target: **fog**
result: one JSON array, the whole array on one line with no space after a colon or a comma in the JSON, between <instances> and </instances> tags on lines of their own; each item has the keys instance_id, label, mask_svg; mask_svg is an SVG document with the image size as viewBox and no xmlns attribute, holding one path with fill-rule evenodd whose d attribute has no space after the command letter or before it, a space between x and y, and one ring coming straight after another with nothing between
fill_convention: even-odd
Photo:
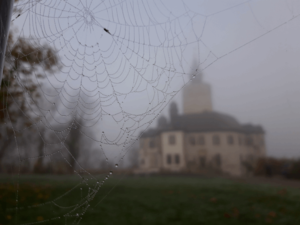
<instances>
[{"instance_id":1,"label":"fog","mask_svg":"<svg viewBox=\"0 0 300 225\"><path fill-rule=\"evenodd\" d=\"M299 179L300 157L300 0L294 0L54 0L16 0L11 25L11 35L8 41L0 98L0 178L3 195L3 219L25 224L48 223L80 224L83 215L93 225L96 220L100 223L116 222L163 223L193 223L191 219L203 222L230 218L247 223L281 220L292 220L297 213L296 191L288 188L287 179ZM266 186L257 186L264 181L284 186L281 190ZM253 181L253 187L245 185Z\"/></svg>"},{"instance_id":2,"label":"fog","mask_svg":"<svg viewBox=\"0 0 300 225\"><path fill-rule=\"evenodd\" d=\"M267 155L279 157L298 157L300 142L299 94L298 86L300 79L299 75L300 37L300 2L295 0L261 0L257 1L217 0L191 0L189 1L155 1L151 7L161 9L147 14L145 5L137 5L133 10L143 21L133 21L130 14L122 14L127 5L116 5L116 11L110 13L110 8L96 4L98 11L93 10L93 1L83 1L88 9L89 17L80 10L74 17L72 11L65 11L66 16L54 14L64 7L64 3L49 7L53 12L41 13L44 6L38 6L32 11L28 5L21 16L14 15L12 28L17 28L21 37L35 37L43 43L48 43L55 47L64 65L60 73L48 78L44 85L55 89L55 93L48 101L66 102L62 92L76 99L69 113L71 119L73 115L86 115L89 128L93 127L93 135L94 147L100 149L97 155L103 155L103 151L108 158L115 162L119 161L142 132L156 125L156 120L161 112L168 115L168 104L172 101L176 101L182 111L182 88L191 78L191 66L195 60L200 63L196 67L204 73L204 81L211 85L214 111L226 113L234 117L241 123L249 123L263 126L266 133ZM94 105L100 104L99 111L94 111L81 101L82 97L81 92L90 97L86 102L95 100ZM68 114L66 108L45 110L48 119L55 114ZM164 23L169 20L165 28L159 24L159 30L154 30L150 25L145 31L142 25ZM131 23L136 26L136 32L131 34L126 26ZM141 39L150 47L144 48ZM109 34L102 30L109 27ZM101 97L96 100L97 93L101 93ZM79 101L82 107L75 109ZM64 34L55 36L55 32ZM104 13L97 17L99 11ZM74 28L69 30L70 23ZM93 119L87 118L93 114ZM116 13L120 18L114 17Z\"/></svg>"},{"instance_id":3,"label":"fog","mask_svg":"<svg viewBox=\"0 0 300 225\"><path fill-rule=\"evenodd\" d=\"M299 100L300 92L299 88L300 80L299 72L300 68L299 60L300 56L300 19L296 18L231 53L213 63L210 67L204 70L204 80L212 86L213 106L215 111L226 113L233 116L241 123L249 123L262 125L266 132L266 138L267 154L270 156L283 157L299 157L300 149L300 120L299 116L300 110ZM229 14L214 21L216 23L215 34L215 40L211 41L218 44L217 50L226 48L230 49L238 42L242 39L246 39L251 31L253 36L260 34L263 29L267 30L271 23L279 25L282 18L284 21L289 13L287 5L293 10L300 9L293 5L296 1L264 1L252 1L250 5L254 6L255 19L252 13L241 12L242 7ZM181 91L175 98L181 108ZM212 2L211 7L217 6L216 1ZM209 2L203 0L203 4ZM267 10L267 6L272 7ZM164 110L166 115L168 110Z\"/></svg>"}]
</instances>

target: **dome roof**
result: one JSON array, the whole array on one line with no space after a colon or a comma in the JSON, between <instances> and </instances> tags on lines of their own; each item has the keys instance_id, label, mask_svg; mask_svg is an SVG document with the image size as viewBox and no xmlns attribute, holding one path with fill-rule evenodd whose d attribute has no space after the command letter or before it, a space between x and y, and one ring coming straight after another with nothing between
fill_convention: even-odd
<instances>
[{"instance_id":1,"label":"dome roof","mask_svg":"<svg viewBox=\"0 0 300 225\"><path fill-rule=\"evenodd\" d=\"M177 129L182 130L189 132L214 131L241 131L242 128L238 121L232 117L225 114L223 114L215 112L205 111L205 112L198 114L189 114L180 116L177 121L173 124L173 128L177 130Z\"/></svg>"},{"instance_id":2,"label":"dome roof","mask_svg":"<svg viewBox=\"0 0 300 225\"><path fill-rule=\"evenodd\" d=\"M229 131L243 133L247 134L256 133L265 133L261 126L255 126L250 124L242 125L233 117L222 113L207 111L197 114L177 115L179 116L166 127L158 129L152 129L147 131L143 133L142 137L146 137L155 136L162 132L166 131L170 131L174 130L188 132L216 132Z\"/></svg>"}]
</instances>

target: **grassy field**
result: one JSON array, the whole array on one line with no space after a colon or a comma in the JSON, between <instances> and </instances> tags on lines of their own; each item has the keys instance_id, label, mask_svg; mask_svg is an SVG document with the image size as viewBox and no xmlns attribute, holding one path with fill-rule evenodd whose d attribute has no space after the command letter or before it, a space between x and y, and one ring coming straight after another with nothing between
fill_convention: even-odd
<instances>
[{"instance_id":1,"label":"grassy field","mask_svg":"<svg viewBox=\"0 0 300 225\"><path fill-rule=\"evenodd\" d=\"M158 177L112 177L101 187L98 193L87 209L83 216L72 210L87 194L93 183L76 186L79 180L72 176L20 176L19 192L16 192L16 187L9 178L1 176L0 181L0 205L1 209L0 216L0 224L23 224L32 222L40 224L131 224L223 224L300 224L300 190L295 188L284 188L258 184L251 185L219 178L181 177L170 176ZM52 202L58 195L63 197ZM69 217L63 216L69 212ZM85 210L81 206L80 211ZM17 203L19 208L15 209Z\"/></svg>"}]
</instances>

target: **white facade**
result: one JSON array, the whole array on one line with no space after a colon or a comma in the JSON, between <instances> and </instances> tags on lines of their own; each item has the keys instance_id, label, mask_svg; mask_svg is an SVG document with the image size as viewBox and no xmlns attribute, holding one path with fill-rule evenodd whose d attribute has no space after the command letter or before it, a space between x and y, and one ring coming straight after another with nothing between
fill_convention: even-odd
<instances>
[{"instance_id":1,"label":"white facade","mask_svg":"<svg viewBox=\"0 0 300 225\"><path fill-rule=\"evenodd\" d=\"M264 131L260 126L246 125L239 124L233 117L220 113L214 112L212 108L211 93L210 86L198 80L199 81L189 84L183 92L183 115L176 115L176 110L171 112L171 121L168 123L166 118L159 121L165 121L163 127L160 123L157 129L145 133L140 140L139 161L139 173L179 172L199 172L216 171L236 176L240 176L249 173L254 166L257 159L265 156L266 151L264 139Z\"/></svg>"},{"instance_id":2,"label":"white facade","mask_svg":"<svg viewBox=\"0 0 300 225\"><path fill-rule=\"evenodd\" d=\"M231 132L217 132L195 133L190 133L186 134L181 131L172 131L170 132L164 132L159 135L159 137L147 137L141 139L141 146L139 154L139 165L140 172L148 173L157 172L203 172L211 170L220 172L232 175L239 176L247 173L247 168L244 163L248 163L248 166L254 166L255 162L258 158L264 157L266 151L263 140L264 138L263 134L261 135L248 135ZM150 144L154 141L156 142L156 147Z\"/></svg>"}]
</instances>

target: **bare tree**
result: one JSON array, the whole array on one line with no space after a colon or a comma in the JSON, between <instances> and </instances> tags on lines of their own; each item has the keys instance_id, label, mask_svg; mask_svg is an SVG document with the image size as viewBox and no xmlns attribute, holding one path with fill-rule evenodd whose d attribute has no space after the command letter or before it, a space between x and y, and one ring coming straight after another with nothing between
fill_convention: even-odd
<instances>
[{"instance_id":1,"label":"bare tree","mask_svg":"<svg viewBox=\"0 0 300 225\"><path fill-rule=\"evenodd\" d=\"M12 33L10 33L8 38L6 55L4 64L3 77L1 82L0 97L0 164L8 151L8 150L12 148L16 142L15 138L24 135L24 134L16 132L34 124L37 120L36 116L30 113L30 107L34 107L34 102L29 99L39 99L40 95L38 89L38 85L33 82L34 75L41 79L44 77L41 73L42 70L45 73L54 73L59 68L58 57L52 48L48 46L35 46L26 40L20 38L15 40Z\"/></svg>"}]
</instances>

